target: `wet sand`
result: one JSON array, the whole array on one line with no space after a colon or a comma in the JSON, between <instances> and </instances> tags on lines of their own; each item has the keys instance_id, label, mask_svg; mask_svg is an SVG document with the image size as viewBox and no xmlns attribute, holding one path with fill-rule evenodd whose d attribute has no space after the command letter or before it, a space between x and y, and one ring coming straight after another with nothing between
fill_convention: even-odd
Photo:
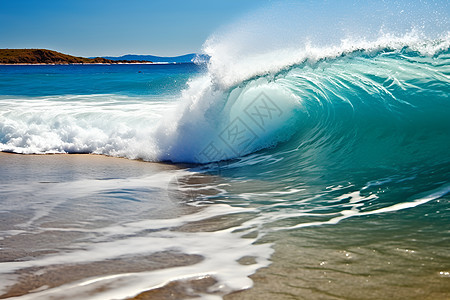
<instances>
[{"instance_id":1,"label":"wet sand","mask_svg":"<svg viewBox=\"0 0 450 300\"><path fill-rule=\"evenodd\" d=\"M11 262L27 262L67 251L76 251L109 239L102 236L102 230L133 220L149 220L172 219L198 212L199 208L188 204L200 196L212 196L218 191L208 187L215 177L197 174L172 178L162 194L153 189L158 186L150 181L147 176L180 170L180 166L145 162L94 155L23 155L0 153L0 187L7 188L0 192L1 209L0 214L0 264ZM226 299L450 299L450 255L447 240L427 234L427 229L434 226L432 221L418 221L411 213L409 217L399 222L390 214L350 220L331 226L310 227L294 231L282 231L269 234L255 242L272 244L275 251L270 258L272 264L251 275L254 284L253 288L224 295ZM88 279L111 275L154 271L200 264L205 258L201 255L165 250L149 254L139 253L89 261L26 267L14 272L8 288L0 292L0 298L25 295L33 299L34 293ZM213 292L218 281L210 275L167 282L127 299L179 299L200 297L205 294L223 296L222 291ZM178 233L209 233L213 235L222 230L237 227L253 217L250 212L201 218L172 228ZM145 235L146 231L137 231L124 235L125 242ZM255 265L255 257L248 256L237 260L240 265ZM102 186L101 193L91 192L87 198L83 190L92 190L92 184ZM66 201L47 202L42 196L55 200L65 193L70 196ZM97 290L83 295L92 296L109 288L107 283ZM32 186L39 194L27 194L27 189ZM118 192L114 188L117 182L124 185ZM136 180L139 184L127 186ZM450 201L447 195L441 201ZM256 235L247 238L255 239Z\"/></svg>"},{"instance_id":2,"label":"wet sand","mask_svg":"<svg viewBox=\"0 0 450 300\"><path fill-rule=\"evenodd\" d=\"M113 185L106 185L102 189L114 191L116 181L128 183L161 173L164 177L169 172L180 170L182 166L162 163L153 163L88 154L21 155L0 152L0 186L6 187L5 193L0 193L0 200L5 207L0 213L0 269L2 263L17 262L26 262L43 259L69 251L83 250L77 244L89 246L95 241L96 232L126 222L136 220L169 219L198 212L199 208L187 204L201 194L212 195L216 192L207 188L197 190L196 187L208 185L210 178L201 174L184 177L175 177L169 181L168 186L162 186L165 194L154 193L151 188L147 191L140 191L146 184L139 183L139 188L124 188L109 197L107 202L91 203L97 200L90 185L103 185L111 181ZM102 260L33 266L19 269L5 278L11 281L3 291L0 290L0 299L25 295L33 298L34 293L72 284L86 279L118 274L146 272L193 265L203 261L203 256L187 254L174 250L148 254L126 255ZM170 282L166 285L138 294L135 299L152 299L156 298L175 299L200 296L218 282L212 277L207 277ZM245 220L246 216L228 217L223 216L192 222L176 228L180 232L210 232L231 227ZM26 186L33 187L31 191L39 191L39 194L29 194ZM191 186L186 190L180 190L179 186ZM95 291L84 294L89 297L95 295ZM50 199L39 199L41 194Z\"/></svg>"},{"instance_id":3,"label":"wet sand","mask_svg":"<svg viewBox=\"0 0 450 300\"><path fill-rule=\"evenodd\" d=\"M272 264L267 268L260 269L257 273L251 276L255 284L252 289L236 292L224 297L225 300L258 299L363 299L371 300L382 299L417 299L441 300L450 299L450 253L447 240L433 237L422 231L427 225L411 221L394 233L390 230L377 232L377 227L384 223L392 222L390 215L384 215L366 221L363 225L356 219L332 226L315 227L305 228L300 231L278 233L266 238L266 241L276 241L274 254L271 258Z\"/></svg>"},{"instance_id":4,"label":"wet sand","mask_svg":"<svg viewBox=\"0 0 450 300\"><path fill-rule=\"evenodd\" d=\"M92 211L88 203L59 203L57 207L51 208L53 213L35 218L36 209L25 204L18 209L6 211L7 207L2 207L0 222L0 263L27 261L53 254L70 247L73 242L86 240L93 234L84 232L113 224L120 218L120 213L109 211ZM73 155L58 154L52 155L21 155L0 152L0 186L17 186L19 197L17 201L25 202L34 196L21 194L19 189L26 189L26 185L52 186L69 182L90 179L97 180L99 183L113 179L126 178L136 178L161 172L181 169L179 166L159 163L150 163L119 158L115 158L98 155L79 154ZM59 286L86 278L111 274L139 272L190 265L201 261L202 257L198 255L187 255L182 253L164 251L148 255L139 255L94 262L53 265L46 267L30 267L15 272L15 283L9 286L0 296L2 298L24 295L28 293ZM146 213L148 217L167 218L194 212L195 208L168 201L159 201L163 206L159 208L152 206L152 210ZM7 196L0 195L0 200L12 200ZM36 230L37 226L47 230ZM96 214L104 215L96 218ZM9 194L14 196L14 190Z\"/></svg>"}]
</instances>

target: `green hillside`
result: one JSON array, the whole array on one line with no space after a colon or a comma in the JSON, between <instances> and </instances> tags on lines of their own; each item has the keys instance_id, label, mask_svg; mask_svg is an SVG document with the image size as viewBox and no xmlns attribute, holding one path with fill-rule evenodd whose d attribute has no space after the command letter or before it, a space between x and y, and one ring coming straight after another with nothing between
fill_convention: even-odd
<instances>
[{"instance_id":1,"label":"green hillside","mask_svg":"<svg viewBox=\"0 0 450 300\"><path fill-rule=\"evenodd\" d=\"M55 51L44 49L0 49L0 64L81 64L104 63L128 63L151 62L149 61L126 61L122 60L116 61L99 57L91 59L91 58L78 57L65 54Z\"/></svg>"}]
</instances>

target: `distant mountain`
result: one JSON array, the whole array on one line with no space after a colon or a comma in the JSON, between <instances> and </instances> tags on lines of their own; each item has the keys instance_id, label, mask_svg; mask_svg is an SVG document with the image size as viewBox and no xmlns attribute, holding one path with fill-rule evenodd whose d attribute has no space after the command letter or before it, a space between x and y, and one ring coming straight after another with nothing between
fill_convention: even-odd
<instances>
[{"instance_id":1,"label":"distant mountain","mask_svg":"<svg viewBox=\"0 0 450 300\"><path fill-rule=\"evenodd\" d=\"M96 64L100 63L105 64L128 63L141 63L144 61L130 60L111 60L99 57L93 58L78 57L65 54L56 51L44 49L0 49L0 64ZM152 61L145 60L146 64Z\"/></svg>"},{"instance_id":2,"label":"distant mountain","mask_svg":"<svg viewBox=\"0 0 450 300\"><path fill-rule=\"evenodd\" d=\"M101 58L112 60L121 60L125 61L134 60L146 60L151 61L157 63L189 63L193 62L196 58L202 61L206 61L210 58L207 55L191 53L192 54L188 54L174 57L165 57L149 55L137 55L129 54L118 57L106 56Z\"/></svg>"},{"instance_id":3,"label":"distant mountain","mask_svg":"<svg viewBox=\"0 0 450 300\"><path fill-rule=\"evenodd\" d=\"M43 49L0 49L0 64L97 64L101 63L106 64L129 63L181 63L206 62L209 60L209 56L202 54L197 54L193 53L174 57L164 57L149 55L134 55L130 54L117 57L93 57L89 58L72 56L51 50Z\"/></svg>"}]
</instances>

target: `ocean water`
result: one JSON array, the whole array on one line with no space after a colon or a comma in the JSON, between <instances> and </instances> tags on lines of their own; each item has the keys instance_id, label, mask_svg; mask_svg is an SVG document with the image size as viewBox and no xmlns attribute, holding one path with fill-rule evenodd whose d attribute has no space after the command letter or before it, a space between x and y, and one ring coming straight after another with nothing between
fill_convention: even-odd
<instances>
[{"instance_id":1,"label":"ocean water","mask_svg":"<svg viewBox=\"0 0 450 300\"><path fill-rule=\"evenodd\" d=\"M136 296L160 298L319 299L446 299L450 298L450 34L444 30L433 36L413 28L403 32L378 32L374 38L339 39L338 43L321 44L309 41L296 47L285 45L255 49L242 43L242 32L233 29L206 42L204 52L212 57L208 63L159 65L30 66L0 66L0 151L27 155L1 154L0 159L1 246L0 277L2 297L17 296L21 299L123 299ZM68 153L72 155L34 155Z\"/></svg>"}]
</instances>

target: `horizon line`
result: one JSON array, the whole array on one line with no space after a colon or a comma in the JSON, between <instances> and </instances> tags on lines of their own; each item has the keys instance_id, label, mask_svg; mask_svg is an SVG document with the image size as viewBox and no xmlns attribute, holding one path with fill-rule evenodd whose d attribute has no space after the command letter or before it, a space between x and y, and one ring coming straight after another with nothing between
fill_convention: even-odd
<instances>
[{"instance_id":1,"label":"horizon line","mask_svg":"<svg viewBox=\"0 0 450 300\"><path fill-rule=\"evenodd\" d=\"M151 54L137 54L129 53L118 55L108 55L88 56L80 56L72 54L70 54L66 52L62 52L62 51L49 48L36 48L32 47L28 48L29 47L25 48L0 48L1 51L1 49L14 50L46 50L53 51L68 55L86 58L94 58L98 57L102 58L107 57L120 57L128 55L147 56L174 58L189 55L195 54L196 55L206 55L198 52L185 53L185 54L170 56L163 56Z\"/></svg>"}]
</instances>

